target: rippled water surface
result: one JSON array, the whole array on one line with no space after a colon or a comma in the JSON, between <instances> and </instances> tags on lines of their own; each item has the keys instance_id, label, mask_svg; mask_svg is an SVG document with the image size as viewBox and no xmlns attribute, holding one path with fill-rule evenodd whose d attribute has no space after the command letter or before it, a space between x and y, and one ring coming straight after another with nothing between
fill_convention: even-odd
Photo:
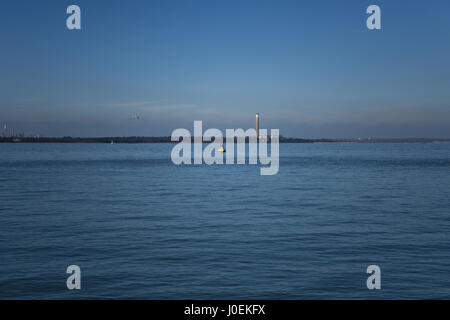
<instances>
[{"instance_id":1,"label":"rippled water surface","mask_svg":"<svg viewBox=\"0 0 450 320\"><path fill-rule=\"evenodd\" d=\"M274 176L261 176L256 165L173 165L170 159L172 145L162 144L113 145L101 144L4 144L0 146L0 299L16 298L37 299L106 298L173 299L246 299L450 298L450 145L414 144L286 144L280 146L280 172ZM82 271L82 289L70 291L66 289L66 266L78 264ZM369 291L366 286L366 267L372 264L380 265L382 290Z\"/></svg>"}]
</instances>

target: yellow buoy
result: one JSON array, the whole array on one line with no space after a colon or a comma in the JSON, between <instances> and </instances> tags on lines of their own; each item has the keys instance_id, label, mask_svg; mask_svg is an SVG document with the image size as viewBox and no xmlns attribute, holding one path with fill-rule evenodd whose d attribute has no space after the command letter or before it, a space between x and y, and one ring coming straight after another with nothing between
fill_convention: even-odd
<instances>
[{"instance_id":1,"label":"yellow buoy","mask_svg":"<svg viewBox=\"0 0 450 320\"><path fill-rule=\"evenodd\" d=\"M218 152L225 152L227 151L223 148L223 144L218 150Z\"/></svg>"}]
</instances>

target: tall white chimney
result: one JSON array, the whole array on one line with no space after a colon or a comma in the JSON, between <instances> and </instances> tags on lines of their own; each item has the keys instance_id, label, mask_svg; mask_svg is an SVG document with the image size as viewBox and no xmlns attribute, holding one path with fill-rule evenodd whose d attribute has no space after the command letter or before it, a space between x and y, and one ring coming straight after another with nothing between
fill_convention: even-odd
<instances>
[{"instance_id":1,"label":"tall white chimney","mask_svg":"<svg viewBox=\"0 0 450 320\"><path fill-rule=\"evenodd\" d=\"M256 113L256 130L257 142L259 139L259 113Z\"/></svg>"}]
</instances>

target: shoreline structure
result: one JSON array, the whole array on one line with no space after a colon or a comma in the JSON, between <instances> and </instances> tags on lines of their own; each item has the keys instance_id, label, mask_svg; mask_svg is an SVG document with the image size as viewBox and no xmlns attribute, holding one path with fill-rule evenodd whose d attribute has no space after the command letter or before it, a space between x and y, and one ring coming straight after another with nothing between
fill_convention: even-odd
<instances>
[{"instance_id":1,"label":"shoreline structure","mask_svg":"<svg viewBox=\"0 0 450 320\"><path fill-rule=\"evenodd\" d=\"M129 137L0 137L0 143L105 143L110 144L114 140L114 144L123 143L131 144L146 143L165 143L176 144L180 142L171 141L171 136L158 137L133 136ZM280 136L279 139L279 143L336 143L345 144L374 144L387 143L392 144L403 143L426 144L450 144L450 139L414 138L406 138L388 139L384 138L356 139L326 139L328 138L316 139L288 138ZM190 142L194 143L194 137L191 137L192 141ZM246 143L248 143L248 136L246 139ZM270 137L267 142L270 143Z\"/></svg>"}]
</instances>

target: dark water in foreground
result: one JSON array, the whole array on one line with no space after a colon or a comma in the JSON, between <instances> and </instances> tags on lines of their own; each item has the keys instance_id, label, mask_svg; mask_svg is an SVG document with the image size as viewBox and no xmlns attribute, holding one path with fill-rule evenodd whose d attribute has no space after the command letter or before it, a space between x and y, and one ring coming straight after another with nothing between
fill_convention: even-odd
<instances>
[{"instance_id":1,"label":"dark water in foreground","mask_svg":"<svg viewBox=\"0 0 450 320\"><path fill-rule=\"evenodd\" d=\"M450 298L450 145L387 144L383 145L280 145L280 172L274 176L259 176L259 165L174 166L170 159L171 145L85 145L13 144L0 146L0 298L52 299L81 298L206 299L412 298ZM382 290L370 291L366 288L366 267L372 264L380 265L382 274ZM70 291L66 288L66 267L72 264L80 265L82 272L82 289Z\"/></svg>"}]
</instances>

